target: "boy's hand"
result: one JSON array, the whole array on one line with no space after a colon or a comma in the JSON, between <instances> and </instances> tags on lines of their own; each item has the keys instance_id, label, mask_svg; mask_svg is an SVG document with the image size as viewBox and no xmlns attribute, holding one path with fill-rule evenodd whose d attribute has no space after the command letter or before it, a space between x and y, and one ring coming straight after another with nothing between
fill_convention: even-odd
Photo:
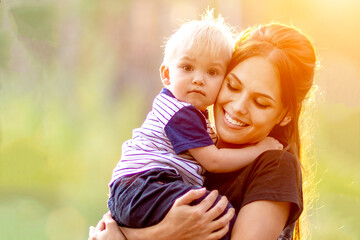
<instances>
[{"instance_id":1,"label":"boy's hand","mask_svg":"<svg viewBox=\"0 0 360 240\"><path fill-rule=\"evenodd\" d=\"M271 150L283 150L283 146L279 141L272 137L265 137L265 138L256 144L256 146L257 146L264 151Z\"/></svg>"}]
</instances>

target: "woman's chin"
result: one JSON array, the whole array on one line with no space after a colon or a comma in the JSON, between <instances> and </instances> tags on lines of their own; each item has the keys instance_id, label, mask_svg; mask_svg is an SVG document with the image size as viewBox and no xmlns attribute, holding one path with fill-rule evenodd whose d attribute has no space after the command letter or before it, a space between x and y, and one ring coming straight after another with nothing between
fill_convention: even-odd
<instances>
[{"instance_id":1,"label":"woman's chin","mask_svg":"<svg viewBox=\"0 0 360 240\"><path fill-rule=\"evenodd\" d=\"M239 148L244 147L249 145L253 145L253 143L249 143L249 141L240 141L242 140L238 137L233 136L235 135L229 136L219 135L218 147L227 148Z\"/></svg>"},{"instance_id":2,"label":"woman's chin","mask_svg":"<svg viewBox=\"0 0 360 240\"><path fill-rule=\"evenodd\" d=\"M224 142L233 145L245 145L251 142L248 136L248 132L246 127L235 127L225 123L224 121L222 126L216 126L218 136Z\"/></svg>"}]
</instances>

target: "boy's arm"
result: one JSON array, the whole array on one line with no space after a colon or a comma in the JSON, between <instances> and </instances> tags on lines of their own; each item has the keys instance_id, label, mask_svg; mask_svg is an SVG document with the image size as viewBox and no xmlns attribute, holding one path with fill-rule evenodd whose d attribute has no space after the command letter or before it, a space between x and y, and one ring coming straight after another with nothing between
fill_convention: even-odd
<instances>
[{"instance_id":1,"label":"boy's arm","mask_svg":"<svg viewBox=\"0 0 360 240\"><path fill-rule=\"evenodd\" d=\"M268 150L282 150L284 146L275 139L271 137L267 137L255 145L248 146L243 148L233 149L227 148L219 149L214 145L209 145L209 146L190 149L188 151L206 170L210 172L217 173L232 172L240 169L246 166L258 157L262 153Z\"/></svg>"}]
</instances>

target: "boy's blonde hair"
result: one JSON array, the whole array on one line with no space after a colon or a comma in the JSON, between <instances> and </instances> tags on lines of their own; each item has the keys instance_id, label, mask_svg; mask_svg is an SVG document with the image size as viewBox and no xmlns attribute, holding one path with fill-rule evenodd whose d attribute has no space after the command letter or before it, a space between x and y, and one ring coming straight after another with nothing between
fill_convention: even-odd
<instances>
[{"instance_id":1,"label":"boy's blonde hair","mask_svg":"<svg viewBox=\"0 0 360 240\"><path fill-rule=\"evenodd\" d=\"M230 61L232 55L234 43L232 28L227 24L221 16L215 18L213 14L213 10L207 10L202 16L202 20L195 20L186 22L174 33L170 37L166 43L164 53L163 65L169 64L174 54L176 54L176 50L180 48L192 49L197 48L200 52L205 50L217 55L219 54Z\"/></svg>"}]
</instances>

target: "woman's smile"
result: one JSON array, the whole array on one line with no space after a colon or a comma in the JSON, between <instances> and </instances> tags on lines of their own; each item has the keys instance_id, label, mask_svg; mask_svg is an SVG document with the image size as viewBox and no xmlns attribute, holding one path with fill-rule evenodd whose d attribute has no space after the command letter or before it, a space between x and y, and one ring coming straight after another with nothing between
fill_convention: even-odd
<instances>
[{"instance_id":1,"label":"woman's smile","mask_svg":"<svg viewBox=\"0 0 360 240\"><path fill-rule=\"evenodd\" d=\"M245 127L249 125L239 120L234 119L229 113L224 110L224 116L227 123L230 124L230 127L233 127L233 125L235 125L234 127L239 128L240 127Z\"/></svg>"},{"instance_id":2,"label":"woman's smile","mask_svg":"<svg viewBox=\"0 0 360 240\"><path fill-rule=\"evenodd\" d=\"M219 137L223 142L239 144L256 143L260 141L267 136L276 124L279 124L283 116L284 109L281 100L280 80L276 69L268 59L261 57L251 57L238 64L226 77L223 84L214 107L215 126Z\"/></svg>"}]
</instances>

